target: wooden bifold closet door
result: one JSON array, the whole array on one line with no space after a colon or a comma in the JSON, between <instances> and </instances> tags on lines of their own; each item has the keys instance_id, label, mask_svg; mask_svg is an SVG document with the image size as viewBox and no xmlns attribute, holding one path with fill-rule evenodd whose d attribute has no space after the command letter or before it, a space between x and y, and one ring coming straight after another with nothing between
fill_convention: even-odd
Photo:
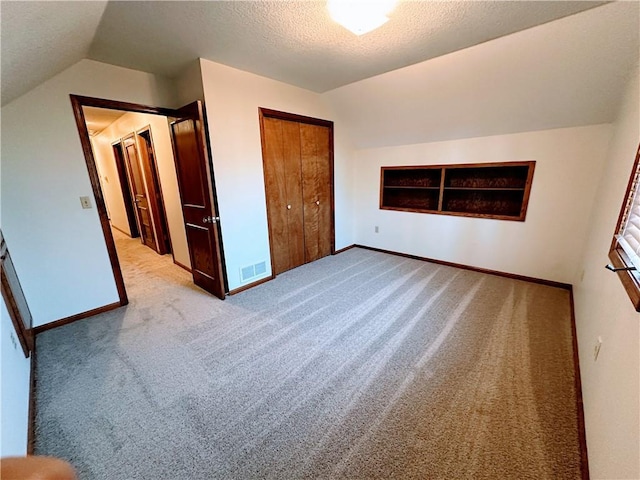
<instances>
[{"instance_id":1,"label":"wooden bifold closet door","mask_svg":"<svg viewBox=\"0 0 640 480\"><path fill-rule=\"evenodd\" d=\"M262 128L263 156L272 259L273 274L277 274L331 254L333 238L332 215L332 129L329 121L327 126L271 117L262 115Z\"/></svg>"}]
</instances>

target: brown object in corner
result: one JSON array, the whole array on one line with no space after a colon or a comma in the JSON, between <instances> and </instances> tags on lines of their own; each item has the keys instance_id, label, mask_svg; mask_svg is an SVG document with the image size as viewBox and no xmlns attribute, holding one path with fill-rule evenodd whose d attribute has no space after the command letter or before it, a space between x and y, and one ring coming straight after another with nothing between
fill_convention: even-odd
<instances>
[{"instance_id":1,"label":"brown object in corner","mask_svg":"<svg viewBox=\"0 0 640 480\"><path fill-rule=\"evenodd\" d=\"M8 457L0 459L0 477L3 480L77 480L77 476L73 467L67 462L58 458L42 456L27 456L25 457Z\"/></svg>"},{"instance_id":2,"label":"brown object in corner","mask_svg":"<svg viewBox=\"0 0 640 480\"><path fill-rule=\"evenodd\" d=\"M5 303L8 312L11 319L19 342L23 350L24 355L28 358L33 349L34 343L32 325L32 317L23 292L2 232L0 230L0 267L1 293Z\"/></svg>"}]
</instances>

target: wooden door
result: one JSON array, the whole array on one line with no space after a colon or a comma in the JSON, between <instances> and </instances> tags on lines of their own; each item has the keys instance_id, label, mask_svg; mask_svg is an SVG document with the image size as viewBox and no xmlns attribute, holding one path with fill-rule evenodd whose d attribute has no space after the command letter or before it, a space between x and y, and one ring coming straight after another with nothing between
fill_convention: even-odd
<instances>
[{"instance_id":1,"label":"wooden door","mask_svg":"<svg viewBox=\"0 0 640 480\"><path fill-rule=\"evenodd\" d=\"M119 180L123 196L123 200L131 237L136 238L140 236L137 224L137 219L132 195L128 180L126 162L124 156L122 143L119 141L116 143L112 144L113 152Z\"/></svg>"},{"instance_id":2,"label":"wooden door","mask_svg":"<svg viewBox=\"0 0 640 480\"><path fill-rule=\"evenodd\" d=\"M301 123L300 128L301 159L304 209L304 231L305 261L310 262L331 254L331 220L332 216L331 201L330 132L328 127Z\"/></svg>"},{"instance_id":3,"label":"wooden door","mask_svg":"<svg viewBox=\"0 0 640 480\"><path fill-rule=\"evenodd\" d=\"M263 124L264 159L266 190L268 194L267 208L270 227L274 273L281 273L305 263L304 236L304 216L302 192L302 171L300 163L300 131L298 123L271 118L265 118Z\"/></svg>"},{"instance_id":4,"label":"wooden door","mask_svg":"<svg viewBox=\"0 0 640 480\"><path fill-rule=\"evenodd\" d=\"M260 108L261 120L263 159L273 274L278 274L290 269L331 254L333 248L332 165L333 137L332 122L267 110Z\"/></svg>"},{"instance_id":5,"label":"wooden door","mask_svg":"<svg viewBox=\"0 0 640 480\"><path fill-rule=\"evenodd\" d=\"M192 269L194 283L223 300L225 296L225 292L219 232L219 219L217 215L214 197L213 177L205 138L205 125L201 102L197 101L176 111L178 117L170 125L179 188Z\"/></svg>"},{"instance_id":6,"label":"wooden door","mask_svg":"<svg viewBox=\"0 0 640 480\"><path fill-rule=\"evenodd\" d=\"M153 222L157 246L157 253L161 255L171 252L171 246L165 210L154 151L150 128L136 133L137 144L139 148L139 155L146 182L145 182L148 194L148 203L152 205L150 211Z\"/></svg>"},{"instance_id":7,"label":"wooden door","mask_svg":"<svg viewBox=\"0 0 640 480\"><path fill-rule=\"evenodd\" d=\"M142 243L157 251L158 251L157 243L154 234L154 227L145 185L145 182L139 159L136 143L132 136L123 140L123 148L129 171L131 187L131 192L133 196L136 214Z\"/></svg>"}]
</instances>

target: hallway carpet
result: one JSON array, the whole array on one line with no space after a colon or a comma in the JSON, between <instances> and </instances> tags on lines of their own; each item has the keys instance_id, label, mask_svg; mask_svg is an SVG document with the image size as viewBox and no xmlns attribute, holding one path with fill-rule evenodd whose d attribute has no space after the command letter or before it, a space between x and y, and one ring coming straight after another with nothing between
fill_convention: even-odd
<instances>
[{"instance_id":1,"label":"hallway carpet","mask_svg":"<svg viewBox=\"0 0 640 480\"><path fill-rule=\"evenodd\" d=\"M130 300L129 306L38 335L36 453L67 458L86 480L127 479L580 479L580 463L569 295L563 290L355 248L290 271L260 286L220 301L193 286L189 274L130 238L116 236Z\"/></svg>"}]
</instances>

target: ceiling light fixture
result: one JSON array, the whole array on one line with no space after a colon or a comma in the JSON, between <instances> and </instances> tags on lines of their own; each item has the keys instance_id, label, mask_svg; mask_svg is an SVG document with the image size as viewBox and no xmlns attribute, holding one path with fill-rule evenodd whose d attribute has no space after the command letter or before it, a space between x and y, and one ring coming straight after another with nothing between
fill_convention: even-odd
<instances>
[{"instance_id":1,"label":"ceiling light fixture","mask_svg":"<svg viewBox=\"0 0 640 480\"><path fill-rule=\"evenodd\" d=\"M375 0L371 1L363 0L327 0L327 7L332 19L356 35L363 35L385 24L389 19L387 16L395 7L397 0Z\"/></svg>"}]
</instances>

